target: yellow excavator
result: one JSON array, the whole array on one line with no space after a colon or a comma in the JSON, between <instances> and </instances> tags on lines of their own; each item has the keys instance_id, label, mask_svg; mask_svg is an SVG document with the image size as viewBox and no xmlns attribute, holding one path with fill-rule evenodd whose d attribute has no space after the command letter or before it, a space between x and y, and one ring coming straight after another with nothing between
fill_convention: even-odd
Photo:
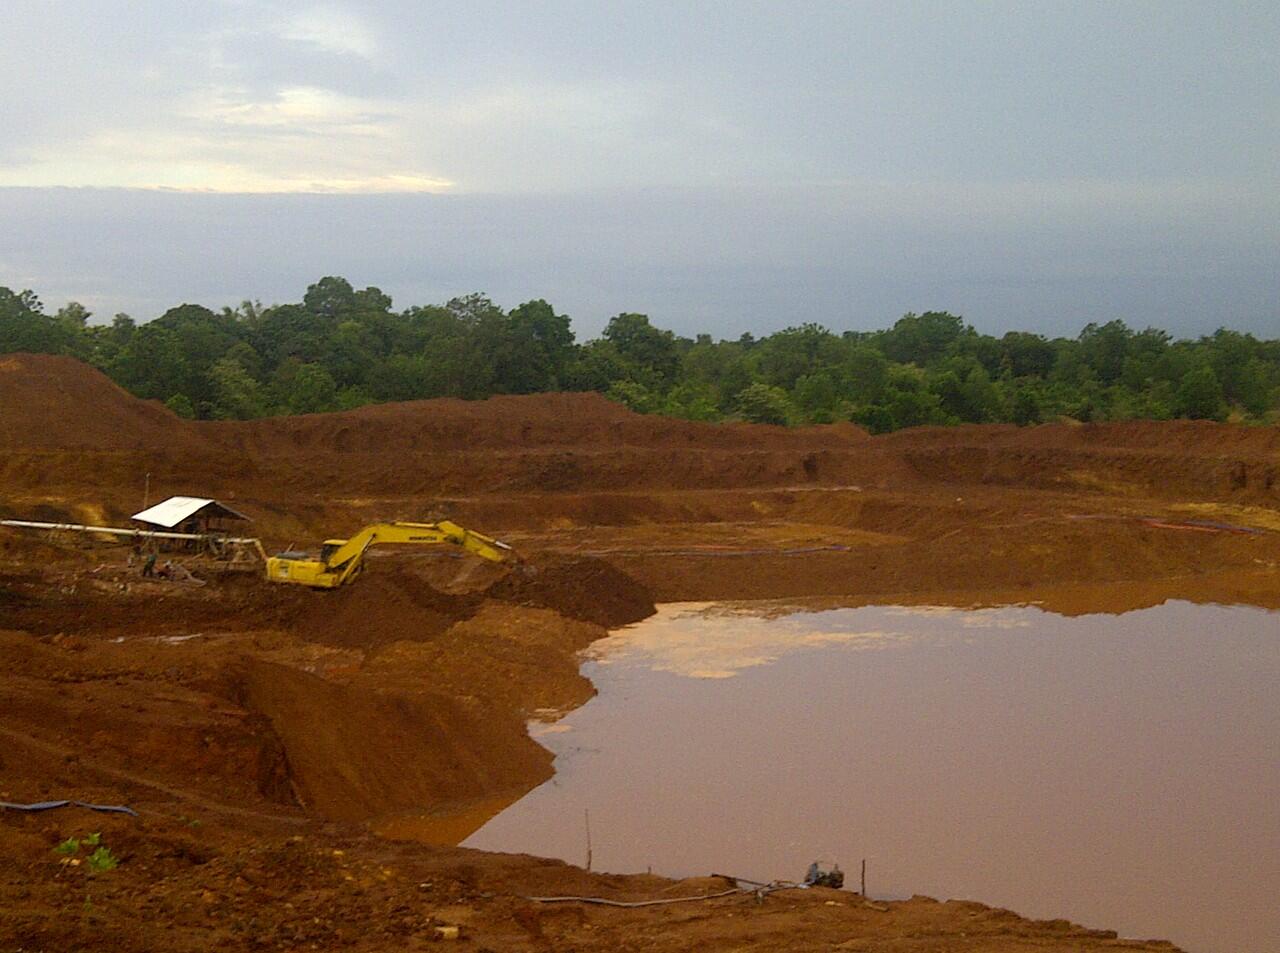
<instances>
[{"instance_id":1,"label":"yellow excavator","mask_svg":"<svg viewBox=\"0 0 1280 953\"><path fill-rule=\"evenodd\" d=\"M444 544L456 546L488 561L505 562L515 557L512 548L501 541L464 528L450 521L445 520L433 523L395 522L379 523L366 526L349 539L330 539L323 543L318 559L311 553L285 552L266 559L267 577L270 581L299 584L317 588L337 588L354 580L363 569L366 551L376 543Z\"/></svg>"}]
</instances>

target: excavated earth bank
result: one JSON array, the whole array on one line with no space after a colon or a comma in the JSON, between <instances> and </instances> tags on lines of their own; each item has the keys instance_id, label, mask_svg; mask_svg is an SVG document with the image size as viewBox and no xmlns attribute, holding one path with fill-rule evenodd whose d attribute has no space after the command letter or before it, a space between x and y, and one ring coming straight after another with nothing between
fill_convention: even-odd
<instances>
[{"instance_id":1,"label":"excavated earth bank","mask_svg":"<svg viewBox=\"0 0 1280 953\"><path fill-rule=\"evenodd\" d=\"M136 806L139 819L66 810L36 815L0 810L0 950L412 949L454 924L476 949L1044 950L1173 949L967 903L915 900L865 906L856 895L817 890L635 909L530 903L529 895L582 894L628 899L718 893L724 882L593 875L561 863L393 841L373 835L426 812L454 836L550 776L550 756L528 738L524 722L580 705L593 691L578 671L576 653L611 628L646 616L656 600L824 597L844 605L878 602L978 605L1035 600L1059 612L1120 611L1176 598L1280 605L1280 431L1183 422L925 429L872 438L851 425L790 430L742 425L702 425L634 415L596 395L554 395L388 405L339 414L237 423L190 423L124 393L95 371L66 358L0 356L0 516L120 524L139 507L147 473L153 499L176 493L221 497L249 514L271 550L344 534L374 519L450 517L513 542L527 563L514 572L431 550L377 551L358 583L332 594L301 591L189 561L203 585L143 581L125 565L126 549L86 537L47 538L0 530L0 800L74 799ZM99 831L121 866L99 874L52 851L66 837Z\"/></svg>"}]
</instances>

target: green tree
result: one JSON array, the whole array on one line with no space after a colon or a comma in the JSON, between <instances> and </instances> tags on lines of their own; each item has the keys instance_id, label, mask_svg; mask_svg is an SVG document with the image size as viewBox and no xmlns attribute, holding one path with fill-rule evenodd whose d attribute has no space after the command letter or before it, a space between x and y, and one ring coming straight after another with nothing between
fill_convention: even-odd
<instances>
[{"instance_id":1,"label":"green tree","mask_svg":"<svg viewBox=\"0 0 1280 953\"><path fill-rule=\"evenodd\" d=\"M876 404L862 407L855 411L851 419L873 434L881 434L892 431L895 425L894 418L888 407L881 404Z\"/></svg>"},{"instance_id":2,"label":"green tree","mask_svg":"<svg viewBox=\"0 0 1280 953\"><path fill-rule=\"evenodd\" d=\"M647 379L660 388L673 378L679 366L679 357L674 333L653 327L647 315L632 313L621 313L610 320L602 336L615 348L619 357L638 371L637 377Z\"/></svg>"},{"instance_id":3,"label":"green tree","mask_svg":"<svg viewBox=\"0 0 1280 953\"><path fill-rule=\"evenodd\" d=\"M367 325L355 319L345 319L338 324L329 338L324 353L324 366L339 386L354 386L367 380L378 362L380 348L374 331Z\"/></svg>"},{"instance_id":4,"label":"green tree","mask_svg":"<svg viewBox=\"0 0 1280 953\"><path fill-rule=\"evenodd\" d=\"M658 412L662 405L661 399L641 383L629 380L620 380L613 383L605 394L609 399L623 404L634 412L647 414Z\"/></svg>"},{"instance_id":5,"label":"green tree","mask_svg":"<svg viewBox=\"0 0 1280 953\"><path fill-rule=\"evenodd\" d=\"M114 316L112 324L88 327L84 332L88 342L88 361L100 369L107 370L123 347L128 343L136 329L136 324L128 314L119 313Z\"/></svg>"},{"instance_id":6,"label":"green tree","mask_svg":"<svg viewBox=\"0 0 1280 953\"><path fill-rule=\"evenodd\" d=\"M737 407L739 416L746 421L754 423L784 425L789 422L791 415L791 406L786 392L779 388L759 382L750 385L737 395Z\"/></svg>"},{"instance_id":7,"label":"green tree","mask_svg":"<svg viewBox=\"0 0 1280 953\"><path fill-rule=\"evenodd\" d=\"M1000 340L1001 352L1001 366L1007 368L1012 376L1017 377L1033 376L1043 378L1048 376L1053 367L1058 352L1050 342L1040 335L1026 332L1012 331L1005 334Z\"/></svg>"},{"instance_id":8,"label":"green tree","mask_svg":"<svg viewBox=\"0 0 1280 953\"><path fill-rule=\"evenodd\" d=\"M538 299L523 304L512 310L508 316L509 330L513 347L510 359L499 370L499 376L507 381L506 391L513 393L529 393L559 389L565 376L565 369L574 354L574 337L568 316L556 314L551 305L544 300Z\"/></svg>"},{"instance_id":9,"label":"green tree","mask_svg":"<svg viewBox=\"0 0 1280 953\"><path fill-rule=\"evenodd\" d=\"M814 374L838 364L848 351L843 342L824 327L812 322L798 327L787 328L764 339L752 352L752 359L760 377L765 382L789 391L793 388L801 377Z\"/></svg>"},{"instance_id":10,"label":"green tree","mask_svg":"<svg viewBox=\"0 0 1280 953\"><path fill-rule=\"evenodd\" d=\"M196 416L195 408L190 399L185 394L175 394L170 397L164 402L166 407L176 415L183 418L190 419Z\"/></svg>"},{"instance_id":11,"label":"green tree","mask_svg":"<svg viewBox=\"0 0 1280 953\"><path fill-rule=\"evenodd\" d=\"M909 313L897 321L881 338L881 347L886 356L895 361L923 366L945 355L966 330L963 319L945 312L926 312L919 315Z\"/></svg>"},{"instance_id":12,"label":"green tree","mask_svg":"<svg viewBox=\"0 0 1280 953\"><path fill-rule=\"evenodd\" d=\"M167 311L157 319L144 326L145 333L152 334L164 331L173 333L167 339L177 350L183 377L179 385L171 390L162 388L155 396L159 397L175 391L187 395L197 408L210 406L214 398L209 372L216 361L231 356L234 348L243 344L242 330L232 318L196 304L182 304ZM256 364L257 356L245 345L252 356L251 362Z\"/></svg>"},{"instance_id":13,"label":"green tree","mask_svg":"<svg viewBox=\"0 0 1280 953\"><path fill-rule=\"evenodd\" d=\"M859 404L869 404L880 400L884 395L889 376L890 363L876 348L863 344L856 344L849 351L843 366L843 374L850 398Z\"/></svg>"},{"instance_id":14,"label":"green tree","mask_svg":"<svg viewBox=\"0 0 1280 953\"><path fill-rule=\"evenodd\" d=\"M76 352L78 340L76 330L66 324L46 315L38 297L29 290L16 293L6 287L0 287L0 353L15 352L68 354Z\"/></svg>"},{"instance_id":15,"label":"green tree","mask_svg":"<svg viewBox=\"0 0 1280 953\"><path fill-rule=\"evenodd\" d=\"M270 410L268 398L264 388L233 358L222 358L213 364L209 373L213 393L212 416L221 419L245 419L267 415Z\"/></svg>"},{"instance_id":16,"label":"green tree","mask_svg":"<svg viewBox=\"0 0 1280 953\"><path fill-rule=\"evenodd\" d=\"M900 366L891 369L883 405L893 421L893 430L929 424L944 424L950 421L937 394L928 388L923 372L909 366Z\"/></svg>"},{"instance_id":17,"label":"green tree","mask_svg":"<svg viewBox=\"0 0 1280 953\"><path fill-rule=\"evenodd\" d=\"M166 400L175 395L185 395L194 403L190 394L191 377L181 338L173 329L152 322L138 327L106 368L107 372L117 383L137 396L147 399Z\"/></svg>"},{"instance_id":18,"label":"green tree","mask_svg":"<svg viewBox=\"0 0 1280 953\"><path fill-rule=\"evenodd\" d=\"M374 401L404 401L418 399L427 396L428 360L424 355L396 354L379 363L370 377L369 394Z\"/></svg>"},{"instance_id":19,"label":"green tree","mask_svg":"<svg viewBox=\"0 0 1280 953\"><path fill-rule=\"evenodd\" d=\"M287 304L268 308L246 326L247 340L267 368L272 368L291 356L304 363L316 362L324 356L327 333L324 320L301 305Z\"/></svg>"},{"instance_id":20,"label":"green tree","mask_svg":"<svg viewBox=\"0 0 1280 953\"><path fill-rule=\"evenodd\" d=\"M308 287L304 295L302 305L307 311L314 315L332 319L355 308L356 294L351 284L344 278L331 276L322 278Z\"/></svg>"},{"instance_id":21,"label":"green tree","mask_svg":"<svg viewBox=\"0 0 1280 953\"><path fill-rule=\"evenodd\" d=\"M830 372L821 372L803 376L797 381L792 394L792 402L803 419L810 423L833 423L837 418L841 401L836 382Z\"/></svg>"},{"instance_id":22,"label":"green tree","mask_svg":"<svg viewBox=\"0 0 1280 953\"><path fill-rule=\"evenodd\" d=\"M1002 410L1000 395L983 366L973 358L954 358L945 364L940 372L930 380L930 390L937 396L943 412L963 422L978 423L997 420Z\"/></svg>"},{"instance_id":23,"label":"green tree","mask_svg":"<svg viewBox=\"0 0 1280 953\"><path fill-rule=\"evenodd\" d=\"M688 420L709 421L720 419L721 415L717 403L715 392L709 386L686 382L675 386L668 392L659 411L665 415Z\"/></svg>"},{"instance_id":24,"label":"green tree","mask_svg":"<svg viewBox=\"0 0 1280 953\"><path fill-rule=\"evenodd\" d=\"M1097 379L1106 384L1114 383L1120 379L1133 337L1133 333L1122 320L1114 320L1102 325L1091 323L1084 328L1078 338L1079 353L1082 360L1093 372Z\"/></svg>"},{"instance_id":25,"label":"green tree","mask_svg":"<svg viewBox=\"0 0 1280 953\"><path fill-rule=\"evenodd\" d=\"M1044 412L1041 399L1035 388L1026 384L1016 386L1011 400L1010 421L1019 426L1038 424L1044 420Z\"/></svg>"},{"instance_id":26,"label":"green tree","mask_svg":"<svg viewBox=\"0 0 1280 953\"><path fill-rule=\"evenodd\" d=\"M326 369L318 364L303 364L294 375L286 399L286 404L290 412L294 414L320 413L337 409L337 398L338 388L333 378Z\"/></svg>"},{"instance_id":27,"label":"green tree","mask_svg":"<svg viewBox=\"0 0 1280 953\"><path fill-rule=\"evenodd\" d=\"M336 396L336 409L343 411L352 410L373 403L374 399L366 391L359 387L353 386L341 389Z\"/></svg>"},{"instance_id":28,"label":"green tree","mask_svg":"<svg viewBox=\"0 0 1280 953\"><path fill-rule=\"evenodd\" d=\"M53 319L74 333L83 332L87 326L91 314L85 306L79 302L71 301L57 311Z\"/></svg>"},{"instance_id":29,"label":"green tree","mask_svg":"<svg viewBox=\"0 0 1280 953\"><path fill-rule=\"evenodd\" d=\"M1269 389L1265 364L1260 358L1263 350L1262 343L1251 335L1220 328L1210 337L1201 339L1199 345L1222 387L1224 397L1228 402L1241 406L1252 415L1262 415L1269 407Z\"/></svg>"},{"instance_id":30,"label":"green tree","mask_svg":"<svg viewBox=\"0 0 1280 953\"><path fill-rule=\"evenodd\" d=\"M636 369L634 365L626 361L610 341L601 339L589 342L580 348L565 369L565 389L573 391L592 391L607 393L615 382L631 379Z\"/></svg>"},{"instance_id":31,"label":"green tree","mask_svg":"<svg viewBox=\"0 0 1280 953\"><path fill-rule=\"evenodd\" d=\"M1175 410L1179 416L1195 419L1223 420L1226 416L1226 404L1222 387L1212 367L1206 365L1195 369L1188 373L1178 388L1175 398Z\"/></svg>"}]
</instances>

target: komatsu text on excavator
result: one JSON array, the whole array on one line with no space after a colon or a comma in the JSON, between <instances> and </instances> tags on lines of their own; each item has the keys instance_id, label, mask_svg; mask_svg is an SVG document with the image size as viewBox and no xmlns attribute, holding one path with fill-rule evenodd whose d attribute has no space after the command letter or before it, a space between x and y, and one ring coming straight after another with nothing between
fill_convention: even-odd
<instances>
[{"instance_id":1,"label":"komatsu text on excavator","mask_svg":"<svg viewBox=\"0 0 1280 953\"><path fill-rule=\"evenodd\" d=\"M331 539L324 542L318 559L311 553L286 552L267 559L267 576L271 581L300 584L318 588L337 588L355 579L363 569L366 552L372 545L380 543L443 544L456 546L485 559L495 562L504 562L514 557L511 547L501 541L466 529L452 522L418 523L396 521L366 526L349 539Z\"/></svg>"}]
</instances>

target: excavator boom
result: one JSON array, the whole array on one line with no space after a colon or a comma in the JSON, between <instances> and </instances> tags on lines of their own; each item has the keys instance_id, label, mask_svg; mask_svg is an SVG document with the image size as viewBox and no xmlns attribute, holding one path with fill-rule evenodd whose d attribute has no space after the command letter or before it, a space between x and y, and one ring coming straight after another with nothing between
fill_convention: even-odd
<instances>
[{"instance_id":1,"label":"excavator boom","mask_svg":"<svg viewBox=\"0 0 1280 953\"><path fill-rule=\"evenodd\" d=\"M325 541L318 560L306 554L286 553L267 559L267 576L271 581L301 584L317 588L336 588L353 580L362 571L367 550L375 544L453 545L492 562L505 562L514 556L510 546L496 539L464 528L453 522L445 520L433 523L419 523L399 521L373 524L365 527L348 539L334 539Z\"/></svg>"}]
</instances>

